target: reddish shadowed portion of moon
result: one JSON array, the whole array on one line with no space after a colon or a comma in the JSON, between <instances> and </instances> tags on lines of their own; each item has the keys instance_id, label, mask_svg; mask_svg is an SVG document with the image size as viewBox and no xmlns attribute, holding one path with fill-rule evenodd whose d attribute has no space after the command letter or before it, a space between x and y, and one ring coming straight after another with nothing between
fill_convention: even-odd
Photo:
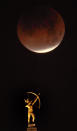
<instances>
[{"instance_id":1,"label":"reddish shadowed portion of moon","mask_svg":"<svg viewBox=\"0 0 77 131\"><path fill-rule=\"evenodd\" d=\"M53 50L57 47L58 47L61 42L63 39L65 31L65 26L64 22L62 18L58 12L51 8L45 9L47 8L37 8L35 11L35 9L28 13L28 15L25 11L23 14L20 18L18 22L17 29L17 34L20 41L23 46L31 51L38 53L45 53Z\"/></svg>"}]
</instances>

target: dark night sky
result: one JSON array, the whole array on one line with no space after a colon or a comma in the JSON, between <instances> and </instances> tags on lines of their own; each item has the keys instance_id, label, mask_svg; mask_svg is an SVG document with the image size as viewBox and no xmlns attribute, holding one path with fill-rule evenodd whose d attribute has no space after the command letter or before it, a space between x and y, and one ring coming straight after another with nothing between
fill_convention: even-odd
<instances>
[{"instance_id":1,"label":"dark night sky","mask_svg":"<svg viewBox=\"0 0 77 131\"><path fill-rule=\"evenodd\" d=\"M75 41L71 38L76 35L75 28L74 30L76 19L76 7L74 2L73 4L73 0L71 1L66 1L64 0L60 2L56 0L50 1L52 2L47 1L47 2L43 1L41 2L37 0L37 2L25 2L25 3L22 1L18 3L19 2L9 2L3 7L1 9L4 16L4 21L6 20L7 27L8 29L4 31L8 39L7 42L4 40L8 45L8 56L7 60L8 64L8 71L6 79L7 79L7 86L2 87L1 89L3 93L1 95L2 114L1 116L2 120L2 124L1 131L5 131L3 130L6 129L6 131L19 131L24 130L24 93L25 91L29 91L40 92L41 94L41 98L42 106L40 112L40 130L44 131L49 130L56 131L56 129L59 130L68 129L69 131L69 128L74 127L73 123L73 121L75 125L75 115L76 109L74 108L76 105L76 90L73 85L73 74L75 66L73 61L74 57L72 44L73 46L74 42ZM16 30L18 20L24 9L28 10L29 12L32 6L38 6L36 5L40 6L41 5L51 7L57 10L62 16L64 20L66 28L66 31L64 39L59 47L52 52L45 54L36 54L29 51L22 46L19 41L17 37Z\"/></svg>"}]
</instances>

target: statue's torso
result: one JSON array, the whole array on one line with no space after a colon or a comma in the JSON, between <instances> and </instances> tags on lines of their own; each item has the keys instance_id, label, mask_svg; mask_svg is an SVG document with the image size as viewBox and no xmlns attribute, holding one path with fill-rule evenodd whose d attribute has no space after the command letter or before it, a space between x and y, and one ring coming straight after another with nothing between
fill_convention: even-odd
<instances>
[{"instance_id":1,"label":"statue's torso","mask_svg":"<svg viewBox=\"0 0 77 131\"><path fill-rule=\"evenodd\" d=\"M30 113L34 112L33 111L33 106L29 105L27 105L28 111Z\"/></svg>"}]
</instances>

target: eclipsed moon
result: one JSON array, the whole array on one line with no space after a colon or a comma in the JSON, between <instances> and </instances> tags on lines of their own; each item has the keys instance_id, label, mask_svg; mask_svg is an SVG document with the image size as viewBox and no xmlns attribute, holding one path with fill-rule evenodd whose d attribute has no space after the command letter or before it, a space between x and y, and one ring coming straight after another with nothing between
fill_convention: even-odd
<instances>
[{"instance_id":1,"label":"eclipsed moon","mask_svg":"<svg viewBox=\"0 0 77 131\"><path fill-rule=\"evenodd\" d=\"M18 22L17 29L17 34L20 41L23 46L33 52L40 53L44 53L49 52L53 50L60 45L60 44L63 39L65 32L65 25L63 20L61 16L58 12L51 8L45 9L47 8L38 8L36 9L35 9L28 13L24 12L22 16L20 18Z\"/></svg>"}]
</instances>

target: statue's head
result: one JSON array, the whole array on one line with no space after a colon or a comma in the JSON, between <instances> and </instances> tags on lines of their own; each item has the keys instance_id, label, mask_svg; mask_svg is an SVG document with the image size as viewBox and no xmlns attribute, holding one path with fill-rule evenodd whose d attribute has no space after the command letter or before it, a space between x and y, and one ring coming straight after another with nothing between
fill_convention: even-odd
<instances>
[{"instance_id":1,"label":"statue's head","mask_svg":"<svg viewBox=\"0 0 77 131\"><path fill-rule=\"evenodd\" d=\"M28 98L27 100L26 98L25 103L29 103L30 102Z\"/></svg>"}]
</instances>

